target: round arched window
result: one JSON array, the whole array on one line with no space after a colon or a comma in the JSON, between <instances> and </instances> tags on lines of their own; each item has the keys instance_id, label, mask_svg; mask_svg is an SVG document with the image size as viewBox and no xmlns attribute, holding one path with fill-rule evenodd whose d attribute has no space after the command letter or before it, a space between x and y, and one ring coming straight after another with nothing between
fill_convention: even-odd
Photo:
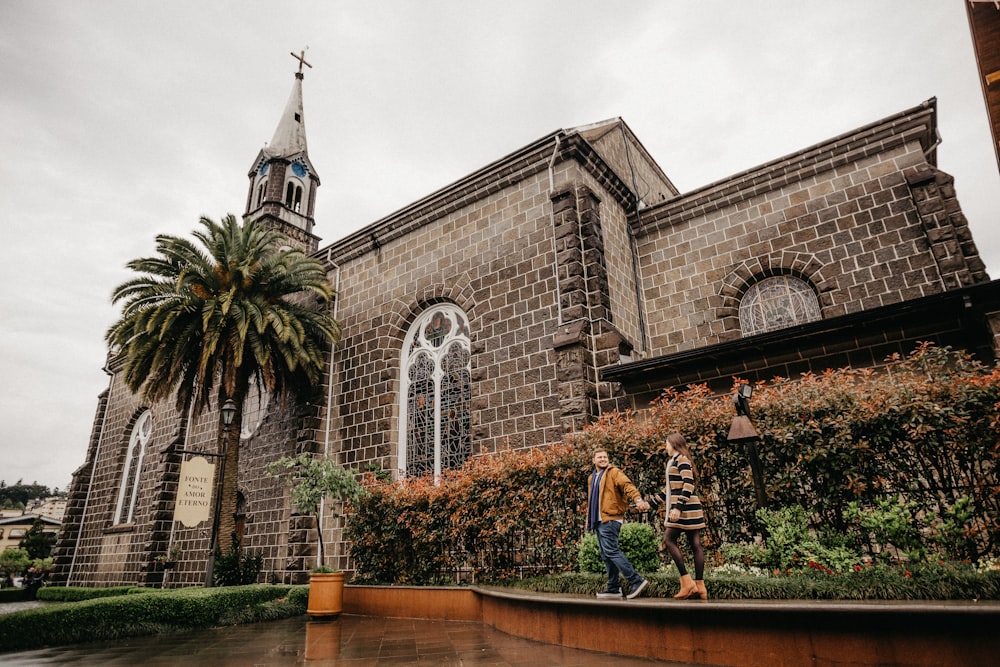
<instances>
[{"instance_id":1,"label":"round arched window","mask_svg":"<svg viewBox=\"0 0 1000 667\"><path fill-rule=\"evenodd\" d=\"M740 303L739 312L740 324L743 335L747 336L801 324L821 319L821 313L817 296L809 284L795 276L784 275L766 278L755 283L749 288Z\"/></svg>"}]
</instances>

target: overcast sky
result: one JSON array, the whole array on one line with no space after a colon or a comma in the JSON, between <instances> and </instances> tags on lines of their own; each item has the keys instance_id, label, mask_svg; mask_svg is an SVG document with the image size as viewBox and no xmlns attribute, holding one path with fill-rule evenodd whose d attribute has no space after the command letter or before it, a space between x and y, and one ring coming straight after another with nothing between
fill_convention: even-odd
<instances>
[{"instance_id":1,"label":"overcast sky","mask_svg":"<svg viewBox=\"0 0 1000 667\"><path fill-rule=\"evenodd\" d=\"M991 277L1000 277L1000 183L962 0L713 1L465 0L402 2L172 0L168 2L1 0L0 10L0 218L4 243L0 272L0 479L65 488L84 459L99 393L106 388L104 331L118 316L108 296L127 277L125 262L152 253L157 232L188 236L200 217L244 213L251 161L272 135L291 88L297 63L289 54L308 47L303 99L310 156L321 177L315 231L326 245L557 129L622 117L680 190L694 189L936 98L940 127L939 168L955 176L957 192Z\"/></svg>"}]
</instances>

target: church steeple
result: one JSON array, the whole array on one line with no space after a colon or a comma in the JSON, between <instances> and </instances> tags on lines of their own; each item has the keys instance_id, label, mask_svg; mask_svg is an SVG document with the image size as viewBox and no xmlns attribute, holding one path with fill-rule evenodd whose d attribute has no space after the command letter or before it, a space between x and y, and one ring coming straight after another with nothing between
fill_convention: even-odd
<instances>
[{"instance_id":1,"label":"church steeple","mask_svg":"<svg viewBox=\"0 0 1000 667\"><path fill-rule=\"evenodd\" d=\"M299 62L292 90L270 143L259 152L248 175L250 181L245 218L256 218L276 228L290 238L299 241L308 253L318 249L318 238L312 234L316 193L321 181L308 156L302 96L303 66L312 67L305 59L303 50L299 55L291 53Z\"/></svg>"}]
</instances>

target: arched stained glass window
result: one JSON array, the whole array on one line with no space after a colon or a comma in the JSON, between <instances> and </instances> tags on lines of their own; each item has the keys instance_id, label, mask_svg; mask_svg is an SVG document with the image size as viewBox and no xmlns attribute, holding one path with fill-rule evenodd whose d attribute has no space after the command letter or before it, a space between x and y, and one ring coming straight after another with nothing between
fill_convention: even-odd
<instances>
[{"instance_id":1,"label":"arched stained glass window","mask_svg":"<svg viewBox=\"0 0 1000 667\"><path fill-rule=\"evenodd\" d=\"M461 309L449 304L440 304L426 311L415 320L404 342L401 362L403 385L401 396L400 473L408 475L433 474L438 477L442 470L460 467L471 454L470 410L471 406L471 359L468 321Z\"/></svg>"},{"instance_id":2,"label":"arched stained glass window","mask_svg":"<svg viewBox=\"0 0 1000 667\"><path fill-rule=\"evenodd\" d=\"M750 287L740 302L739 315L742 333L746 336L770 331L818 320L822 318L817 296L809 284L799 278L787 275L764 278Z\"/></svg>"},{"instance_id":3,"label":"arched stained glass window","mask_svg":"<svg viewBox=\"0 0 1000 667\"><path fill-rule=\"evenodd\" d=\"M118 496L118 501L115 514L115 524L132 523L137 499L143 461L146 447L152 432L152 413L147 409L139 415L133 427L130 438Z\"/></svg>"}]
</instances>

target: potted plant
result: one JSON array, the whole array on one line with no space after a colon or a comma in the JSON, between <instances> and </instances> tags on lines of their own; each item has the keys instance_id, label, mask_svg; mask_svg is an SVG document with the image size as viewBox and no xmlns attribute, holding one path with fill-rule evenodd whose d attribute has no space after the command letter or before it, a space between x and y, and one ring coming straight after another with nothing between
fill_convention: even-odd
<instances>
[{"instance_id":1,"label":"potted plant","mask_svg":"<svg viewBox=\"0 0 1000 667\"><path fill-rule=\"evenodd\" d=\"M301 512L311 513L314 518L317 534L318 554L317 563L310 576L310 586L307 613L314 617L326 617L339 615L343 607L344 573L326 565L321 515L319 509L323 499L330 498L341 503L356 500L362 492L362 487L351 470L343 468L327 456L315 456L304 453L294 457L286 456L268 465L268 472L273 476L284 477L289 488L291 500Z\"/></svg>"},{"instance_id":2,"label":"potted plant","mask_svg":"<svg viewBox=\"0 0 1000 667\"><path fill-rule=\"evenodd\" d=\"M172 545L165 554L159 554L154 557L154 560L158 566L164 569L170 569L175 567L180 556L180 547L177 545Z\"/></svg>"}]
</instances>

